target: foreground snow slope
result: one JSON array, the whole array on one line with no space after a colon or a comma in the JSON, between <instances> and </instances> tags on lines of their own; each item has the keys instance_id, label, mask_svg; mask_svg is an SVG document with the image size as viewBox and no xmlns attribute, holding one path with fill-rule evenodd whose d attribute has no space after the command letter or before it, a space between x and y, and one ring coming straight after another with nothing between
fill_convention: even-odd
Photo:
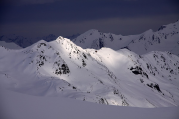
<instances>
[{"instance_id":1,"label":"foreground snow slope","mask_svg":"<svg viewBox=\"0 0 179 119\"><path fill-rule=\"evenodd\" d=\"M0 107L0 118L3 119L59 119L57 118L64 119L120 119L173 119L177 119L179 118L179 114L178 113L179 107L174 107L152 108L154 109L148 108L124 107L114 106L110 106L102 105L86 102L79 101L70 99L53 97L46 97L32 96L9 91L2 89L0 91L2 98L1 96Z\"/></svg>"},{"instance_id":2,"label":"foreground snow slope","mask_svg":"<svg viewBox=\"0 0 179 119\"><path fill-rule=\"evenodd\" d=\"M179 106L179 57L176 56L168 52L151 52L145 55L140 56L126 49L124 49L117 51L107 48L103 48L99 50L89 49L84 50L76 45L68 39L59 36L56 41L48 42L42 40L25 49L17 50L10 50L0 46L0 87L10 90L26 94L39 96L60 97L70 98L102 104L127 106L142 107L160 107Z\"/></svg>"},{"instance_id":3,"label":"foreground snow slope","mask_svg":"<svg viewBox=\"0 0 179 119\"><path fill-rule=\"evenodd\" d=\"M136 53L142 55L140 54L145 54L150 52L151 51L168 51L174 54L179 56L179 21L177 21L177 22L166 25L161 26L156 32L152 31L151 29L145 32L138 35L131 35L127 36L117 35L110 33L103 33L97 30L93 29L86 32L80 35L76 38L72 40L74 43L83 48L88 48L99 49L103 47L107 47L116 50L118 50L122 48L127 48Z\"/></svg>"}]
</instances>

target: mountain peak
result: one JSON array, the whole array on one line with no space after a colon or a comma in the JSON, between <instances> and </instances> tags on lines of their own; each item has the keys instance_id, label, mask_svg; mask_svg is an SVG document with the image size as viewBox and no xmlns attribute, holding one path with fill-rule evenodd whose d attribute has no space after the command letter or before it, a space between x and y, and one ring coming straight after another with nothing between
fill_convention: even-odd
<instances>
[{"instance_id":1,"label":"mountain peak","mask_svg":"<svg viewBox=\"0 0 179 119\"><path fill-rule=\"evenodd\" d=\"M98 30L96 29L91 29L86 32L98 32Z\"/></svg>"},{"instance_id":2,"label":"mountain peak","mask_svg":"<svg viewBox=\"0 0 179 119\"><path fill-rule=\"evenodd\" d=\"M153 30L151 29L148 30L143 33L147 34L145 33L149 34L147 33L153 33Z\"/></svg>"},{"instance_id":3,"label":"mountain peak","mask_svg":"<svg viewBox=\"0 0 179 119\"><path fill-rule=\"evenodd\" d=\"M57 41L59 43L61 41L66 41L71 42L70 39L62 37L63 36L59 36L55 41Z\"/></svg>"},{"instance_id":4,"label":"mountain peak","mask_svg":"<svg viewBox=\"0 0 179 119\"><path fill-rule=\"evenodd\" d=\"M94 33L100 32L99 31L95 29L91 29L87 31L83 34L90 35L92 35Z\"/></svg>"},{"instance_id":5,"label":"mountain peak","mask_svg":"<svg viewBox=\"0 0 179 119\"><path fill-rule=\"evenodd\" d=\"M55 40L62 40L65 39L61 36L60 36Z\"/></svg>"}]
</instances>

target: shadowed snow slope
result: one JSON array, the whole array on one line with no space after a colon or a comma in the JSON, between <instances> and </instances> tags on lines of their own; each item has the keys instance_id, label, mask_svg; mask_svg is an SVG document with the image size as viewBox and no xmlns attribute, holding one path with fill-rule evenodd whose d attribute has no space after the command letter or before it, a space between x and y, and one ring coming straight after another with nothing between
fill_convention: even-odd
<instances>
[{"instance_id":1,"label":"shadowed snow slope","mask_svg":"<svg viewBox=\"0 0 179 119\"><path fill-rule=\"evenodd\" d=\"M160 107L179 106L179 57L176 56L168 52L151 52L145 55L140 56L126 49L124 49L117 51L107 48L103 48L99 50L89 49L84 50L76 45L68 39L59 36L55 41L47 42L42 40L25 49L15 50L10 50L0 46L0 86L5 89L36 96L62 97L69 98L102 104L141 107Z\"/></svg>"},{"instance_id":2,"label":"shadowed snow slope","mask_svg":"<svg viewBox=\"0 0 179 119\"><path fill-rule=\"evenodd\" d=\"M110 33L103 33L97 30L93 29L86 32L80 35L76 38L72 40L74 43L83 48L88 48L99 49L103 47L107 47L116 50L118 50L122 48L126 48L129 49L134 52L141 55L142 54L148 53L148 52L157 50L158 51L168 51L174 54L179 56L179 21L177 21L177 22L166 25L161 26L158 30L159 31L153 32L151 29L141 34L137 35L131 35L127 36L117 35Z\"/></svg>"}]
</instances>

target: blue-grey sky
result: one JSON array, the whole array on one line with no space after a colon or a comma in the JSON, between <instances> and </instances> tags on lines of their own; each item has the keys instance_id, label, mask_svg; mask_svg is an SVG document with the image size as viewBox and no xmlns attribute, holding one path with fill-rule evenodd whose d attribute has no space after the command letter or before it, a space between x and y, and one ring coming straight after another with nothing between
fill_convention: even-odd
<instances>
[{"instance_id":1,"label":"blue-grey sky","mask_svg":"<svg viewBox=\"0 0 179 119\"><path fill-rule=\"evenodd\" d=\"M108 32L125 35L138 34L143 32L149 29L153 29L155 31L162 25L171 23L176 21L179 17L179 0L15 0L2 0L0 3L0 12L1 16L0 21L0 35L12 34L16 34L26 36L42 36L46 35L51 34L66 36L84 32L90 29L97 29L103 32Z\"/></svg>"}]
</instances>

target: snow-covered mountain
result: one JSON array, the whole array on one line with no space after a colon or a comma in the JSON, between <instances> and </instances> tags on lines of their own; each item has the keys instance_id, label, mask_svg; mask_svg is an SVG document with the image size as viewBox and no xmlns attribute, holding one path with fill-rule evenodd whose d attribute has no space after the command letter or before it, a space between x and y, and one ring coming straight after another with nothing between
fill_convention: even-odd
<instances>
[{"instance_id":1,"label":"snow-covered mountain","mask_svg":"<svg viewBox=\"0 0 179 119\"><path fill-rule=\"evenodd\" d=\"M7 43L4 41L0 41L0 46L3 46L9 49L21 49L21 47L16 44L12 42L11 43Z\"/></svg>"},{"instance_id":2,"label":"snow-covered mountain","mask_svg":"<svg viewBox=\"0 0 179 119\"><path fill-rule=\"evenodd\" d=\"M148 53L151 51L168 51L178 56L179 56L179 19L177 22L166 25L161 26L156 32L152 31L151 29L146 31L143 33L135 35L131 35L125 36L121 35L117 35L110 33L103 33L97 30L93 29L89 30L82 34L76 34L71 36L67 36L67 38L72 40L75 44L83 48L84 49L90 48L95 49L99 49L103 47L112 48L110 49L117 50L125 48L126 48L140 55ZM48 36L38 37L33 38L31 37L25 37L13 34L14 35L4 35L0 36L0 41L4 41L8 43L13 42L23 48L25 48L35 43L40 40L44 40L48 42L55 40L57 36L53 34L46 35Z\"/></svg>"},{"instance_id":3,"label":"snow-covered mountain","mask_svg":"<svg viewBox=\"0 0 179 119\"><path fill-rule=\"evenodd\" d=\"M50 34L46 36L38 37L26 37L14 34L10 34L12 35L1 35L0 37L0 41L3 42L3 45L5 41L7 43L11 43L15 44L14 43L23 48L25 48L32 45L33 44L41 40L44 40L48 42L53 41L57 38L57 36L53 34ZM66 38L71 39L73 39L79 36L81 34L73 34L75 35L67 36L66 37ZM8 49L8 46L7 47Z\"/></svg>"},{"instance_id":4,"label":"snow-covered mountain","mask_svg":"<svg viewBox=\"0 0 179 119\"><path fill-rule=\"evenodd\" d=\"M39 96L61 97L70 98L102 104L127 106L142 107L160 107L179 106L179 57L168 52L153 51L145 55L138 55L126 49L123 49L115 51L109 48L101 48L100 50L90 49L83 49L72 42L68 39L59 36L55 41L49 42L42 40L24 49L16 50L11 50L4 47L0 47L0 87L10 90L22 93Z\"/></svg>"},{"instance_id":5,"label":"snow-covered mountain","mask_svg":"<svg viewBox=\"0 0 179 119\"><path fill-rule=\"evenodd\" d=\"M122 48L127 48L132 51L140 55L143 54L147 53L151 51L168 51L174 54L179 56L179 21L177 21L177 22L166 25L161 26L156 32L152 31L151 29L141 34L137 35L131 35L127 36L117 35L110 33L103 33L97 30L93 29L86 32L82 34L76 38L72 40L76 45L80 46L85 49L88 48L99 49L103 47L107 47L116 50L118 50Z\"/></svg>"}]
</instances>

